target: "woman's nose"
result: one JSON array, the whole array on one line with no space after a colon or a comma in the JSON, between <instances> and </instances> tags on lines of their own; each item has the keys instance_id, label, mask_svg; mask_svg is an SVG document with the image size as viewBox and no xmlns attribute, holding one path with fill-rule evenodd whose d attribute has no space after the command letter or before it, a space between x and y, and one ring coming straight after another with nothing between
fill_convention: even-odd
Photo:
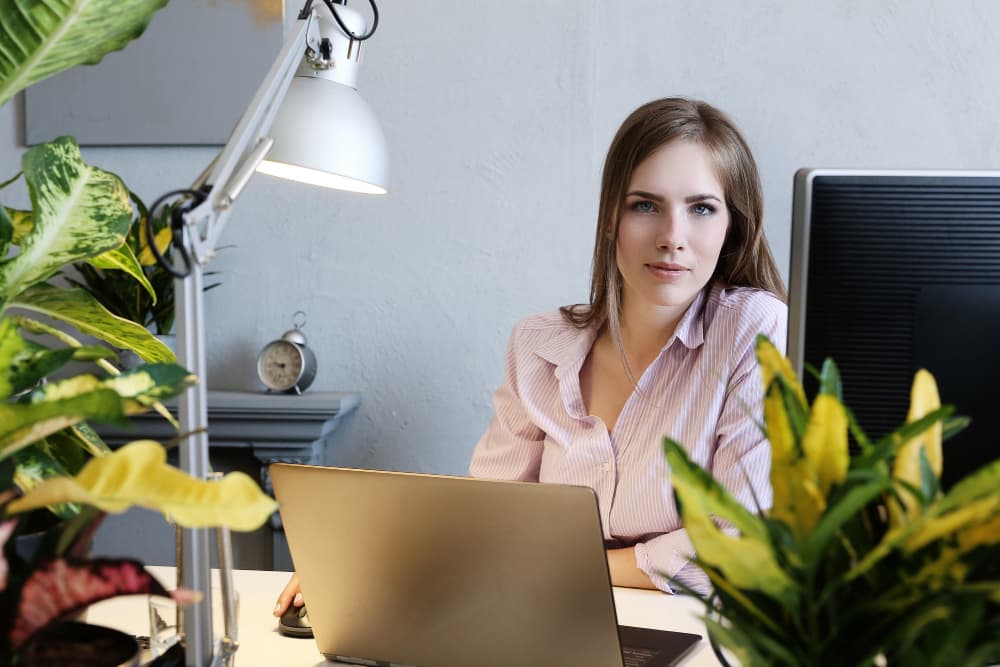
<instances>
[{"instance_id":1,"label":"woman's nose","mask_svg":"<svg viewBox=\"0 0 1000 667\"><path fill-rule=\"evenodd\" d=\"M670 251L680 249L684 246L683 237L683 225L678 213L670 211L666 211L661 222L658 227L655 242L658 249Z\"/></svg>"}]
</instances>

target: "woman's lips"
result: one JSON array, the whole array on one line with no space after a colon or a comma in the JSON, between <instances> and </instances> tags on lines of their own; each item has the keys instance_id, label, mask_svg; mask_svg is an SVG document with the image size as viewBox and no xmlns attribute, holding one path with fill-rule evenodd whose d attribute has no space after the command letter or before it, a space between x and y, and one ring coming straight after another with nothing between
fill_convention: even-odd
<instances>
[{"instance_id":1,"label":"woman's lips","mask_svg":"<svg viewBox=\"0 0 1000 667\"><path fill-rule=\"evenodd\" d=\"M667 281L673 281L678 279L688 272L687 268L681 265L669 263L653 263L645 265L648 271L657 279Z\"/></svg>"}]
</instances>

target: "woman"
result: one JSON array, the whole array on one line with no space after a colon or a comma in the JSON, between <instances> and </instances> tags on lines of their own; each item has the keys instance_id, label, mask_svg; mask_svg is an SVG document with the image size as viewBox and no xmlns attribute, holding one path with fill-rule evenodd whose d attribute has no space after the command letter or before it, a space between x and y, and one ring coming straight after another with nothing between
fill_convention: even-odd
<instances>
[{"instance_id":1,"label":"woman","mask_svg":"<svg viewBox=\"0 0 1000 667\"><path fill-rule=\"evenodd\" d=\"M632 112L617 132L605 162L594 255L590 302L527 318L515 327L507 353L504 384L494 395L494 418L473 452L471 476L588 485L597 493L613 585L670 590L669 577L701 590L708 586L703 574L688 562L693 551L677 514L661 444L666 434L685 445L690 455L748 506L769 504L769 448L757 426L762 393L754 351L754 338L762 332L783 349L786 333L785 289L763 234L761 189L757 169L747 144L727 116L706 103L671 97L649 103ZM279 617L290 603L303 604L295 576L281 594L273 613Z\"/></svg>"},{"instance_id":2,"label":"woman","mask_svg":"<svg viewBox=\"0 0 1000 667\"><path fill-rule=\"evenodd\" d=\"M747 144L725 114L702 102L673 98L650 102L633 112L615 135L605 163L594 256L590 303L528 318L516 325L507 354L504 385L495 393L495 417L474 452L469 472L472 476L587 485L597 493L613 584L670 591L670 576L698 590L708 587L704 574L688 562L693 550L677 513L662 447L663 436L670 436L746 505L769 504L769 446L756 424L763 395L754 352L755 337L762 332L783 349L786 333L785 290L762 230L762 197L757 169Z\"/></svg>"}]
</instances>

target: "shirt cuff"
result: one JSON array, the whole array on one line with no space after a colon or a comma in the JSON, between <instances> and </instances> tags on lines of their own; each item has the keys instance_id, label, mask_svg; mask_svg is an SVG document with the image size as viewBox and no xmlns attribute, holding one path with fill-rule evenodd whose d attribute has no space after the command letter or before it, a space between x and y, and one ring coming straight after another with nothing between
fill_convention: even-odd
<instances>
[{"instance_id":1,"label":"shirt cuff","mask_svg":"<svg viewBox=\"0 0 1000 667\"><path fill-rule=\"evenodd\" d=\"M685 530L681 529L654 538L646 542L635 544L636 565L639 569L646 574L657 588L668 593L674 592L669 584L669 580L687 565L694 553L693 546Z\"/></svg>"}]
</instances>

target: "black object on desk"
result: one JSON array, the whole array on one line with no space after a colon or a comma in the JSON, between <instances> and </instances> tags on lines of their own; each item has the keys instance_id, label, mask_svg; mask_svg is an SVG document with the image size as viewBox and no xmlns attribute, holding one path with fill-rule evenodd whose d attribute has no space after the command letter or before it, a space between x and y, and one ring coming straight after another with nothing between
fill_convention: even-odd
<instances>
[{"instance_id":1,"label":"black object on desk","mask_svg":"<svg viewBox=\"0 0 1000 667\"><path fill-rule=\"evenodd\" d=\"M278 628L280 633L286 636L300 638L313 638L312 626L308 618L307 611L305 606L297 607L290 604L279 620Z\"/></svg>"}]
</instances>

